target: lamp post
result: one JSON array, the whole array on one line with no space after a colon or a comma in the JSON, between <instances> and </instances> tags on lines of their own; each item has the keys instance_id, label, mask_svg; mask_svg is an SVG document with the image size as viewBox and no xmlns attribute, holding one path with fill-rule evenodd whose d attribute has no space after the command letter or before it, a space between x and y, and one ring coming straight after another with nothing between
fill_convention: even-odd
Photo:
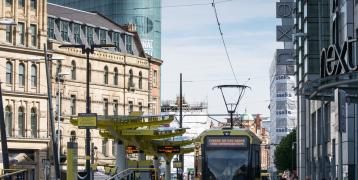
<instances>
[{"instance_id":1,"label":"lamp post","mask_svg":"<svg viewBox=\"0 0 358 180\"><path fill-rule=\"evenodd\" d=\"M86 70L86 113L91 113L90 106L89 81L90 77L89 67L90 65L89 58L89 54L93 54L95 48L113 47L117 47L115 45L109 44L94 44L89 47L86 47L86 45L62 45L58 47L63 48L77 48L82 49L82 54L86 54L87 65ZM89 128L86 128L86 132L85 149L85 156L86 162L85 166L86 172L86 179L91 179L91 174L90 159L90 149L91 133Z\"/></svg>"},{"instance_id":2,"label":"lamp post","mask_svg":"<svg viewBox=\"0 0 358 180\"><path fill-rule=\"evenodd\" d=\"M61 79L62 81L65 75L69 75L69 73L59 73L57 74L58 86L58 93L57 91L58 96L57 115L58 115L57 124L58 128L57 129L57 134L58 150L58 160L60 163L60 157L61 141L60 129L61 113Z\"/></svg>"}]
</instances>

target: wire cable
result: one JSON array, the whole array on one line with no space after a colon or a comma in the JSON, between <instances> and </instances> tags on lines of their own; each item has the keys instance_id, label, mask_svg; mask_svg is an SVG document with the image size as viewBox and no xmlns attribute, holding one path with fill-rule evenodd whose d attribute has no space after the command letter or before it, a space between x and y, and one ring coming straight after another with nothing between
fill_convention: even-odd
<instances>
[{"instance_id":1,"label":"wire cable","mask_svg":"<svg viewBox=\"0 0 358 180\"><path fill-rule=\"evenodd\" d=\"M213 0L212 3L211 2L214 11L218 27L218 28L221 38L225 51L227 58L228 61L232 72L235 80L238 85L239 83L235 73L231 60L231 59L228 52L225 40L223 34L220 23L218 16L217 9L216 10L215 0Z\"/></svg>"}]
</instances>

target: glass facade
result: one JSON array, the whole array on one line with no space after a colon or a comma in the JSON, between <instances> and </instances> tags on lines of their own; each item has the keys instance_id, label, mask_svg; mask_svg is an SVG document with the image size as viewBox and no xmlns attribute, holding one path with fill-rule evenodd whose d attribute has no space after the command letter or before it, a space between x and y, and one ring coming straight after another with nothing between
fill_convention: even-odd
<instances>
[{"instance_id":1,"label":"glass facade","mask_svg":"<svg viewBox=\"0 0 358 180\"><path fill-rule=\"evenodd\" d=\"M94 0L48 0L50 2L83 10L90 11L95 11L99 12L114 21L122 25L127 24L135 24L137 32L138 32L144 49L147 54L151 55L156 58L161 58L161 8L159 8L161 5L161 0L120 0L122 1L114 0L100 0L102 1Z\"/></svg>"}]
</instances>

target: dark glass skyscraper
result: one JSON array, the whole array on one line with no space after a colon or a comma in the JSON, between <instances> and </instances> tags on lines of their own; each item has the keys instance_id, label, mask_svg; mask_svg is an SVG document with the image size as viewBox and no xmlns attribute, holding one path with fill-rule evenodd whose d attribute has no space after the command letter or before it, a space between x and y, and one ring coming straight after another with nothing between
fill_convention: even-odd
<instances>
[{"instance_id":1,"label":"dark glass skyscraper","mask_svg":"<svg viewBox=\"0 0 358 180\"><path fill-rule=\"evenodd\" d=\"M135 24L138 32L140 36L143 47L146 53L153 56L153 57L161 59L161 0L48 0L48 2L54 3L87 11L94 11L98 12L102 14L121 25L128 24Z\"/></svg>"}]
</instances>

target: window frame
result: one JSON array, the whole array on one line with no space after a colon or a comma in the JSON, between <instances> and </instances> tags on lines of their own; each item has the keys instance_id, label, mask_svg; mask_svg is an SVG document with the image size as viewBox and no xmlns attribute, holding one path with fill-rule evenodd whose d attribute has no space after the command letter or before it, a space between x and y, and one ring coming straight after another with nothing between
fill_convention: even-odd
<instances>
[{"instance_id":1,"label":"window frame","mask_svg":"<svg viewBox=\"0 0 358 180\"><path fill-rule=\"evenodd\" d=\"M31 137L36 138L38 137L38 115L37 110L34 106L32 109L31 107L31 121L30 119L31 123Z\"/></svg>"},{"instance_id":2,"label":"window frame","mask_svg":"<svg viewBox=\"0 0 358 180\"><path fill-rule=\"evenodd\" d=\"M55 19L53 18L48 17L47 30L47 34L50 39L55 39L54 29L55 27Z\"/></svg>"},{"instance_id":3,"label":"window frame","mask_svg":"<svg viewBox=\"0 0 358 180\"><path fill-rule=\"evenodd\" d=\"M19 34L19 38L20 36L19 40L19 44L21 45L25 45L25 23L21 22L18 22Z\"/></svg>"},{"instance_id":4,"label":"window frame","mask_svg":"<svg viewBox=\"0 0 358 180\"><path fill-rule=\"evenodd\" d=\"M90 46L94 44L94 29L93 27L87 26L86 31L87 40L87 44Z\"/></svg>"},{"instance_id":5,"label":"window frame","mask_svg":"<svg viewBox=\"0 0 358 180\"><path fill-rule=\"evenodd\" d=\"M25 108L21 106L18 109L18 136L21 137L25 137L25 131L26 127L25 122L26 115L25 114ZM20 125L21 123L21 127Z\"/></svg>"},{"instance_id":6,"label":"window frame","mask_svg":"<svg viewBox=\"0 0 358 180\"><path fill-rule=\"evenodd\" d=\"M109 114L108 115L109 109L109 102L107 98L104 98L103 101L103 114L104 116L108 116Z\"/></svg>"},{"instance_id":7,"label":"window frame","mask_svg":"<svg viewBox=\"0 0 358 180\"><path fill-rule=\"evenodd\" d=\"M139 73L138 82L138 88L141 89L143 88L142 85L143 78L141 70Z\"/></svg>"},{"instance_id":8,"label":"window frame","mask_svg":"<svg viewBox=\"0 0 358 180\"><path fill-rule=\"evenodd\" d=\"M61 19L60 24L60 32L62 40L66 42L69 42L69 38L68 34L69 30L69 22L65 21L62 21Z\"/></svg>"},{"instance_id":9,"label":"window frame","mask_svg":"<svg viewBox=\"0 0 358 180\"><path fill-rule=\"evenodd\" d=\"M6 42L11 43L13 42L13 38L12 31L13 33L12 28L13 30L12 25L6 25L6 31L5 29L6 36L5 34L6 38Z\"/></svg>"},{"instance_id":10,"label":"window frame","mask_svg":"<svg viewBox=\"0 0 358 180\"><path fill-rule=\"evenodd\" d=\"M37 0L30 0L30 7L32 10L36 10L37 8Z\"/></svg>"},{"instance_id":11,"label":"window frame","mask_svg":"<svg viewBox=\"0 0 358 180\"><path fill-rule=\"evenodd\" d=\"M74 39L76 44L80 44L82 43L81 40L81 25L76 23L73 24Z\"/></svg>"},{"instance_id":12,"label":"window frame","mask_svg":"<svg viewBox=\"0 0 358 180\"><path fill-rule=\"evenodd\" d=\"M107 31L102 29L99 29L99 34L100 44L106 44L107 40Z\"/></svg>"},{"instance_id":13,"label":"window frame","mask_svg":"<svg viewBox=\"0 0 358 180\"><path fill-rule=\"evenodd\" d=\"M120 84L119 83L118 79L119 81L119 76L118 69L116 66L114 69L114 77L113 82L114 80L113 84L116 85Z\"/></svg>"},{"instance_id":14,"label":"window frame","mask_svg":"<svg viewBox=\"0 0 358 180\"><path fill-rule=\"evenodd\" d=\"M18 0L18 6L22 8L25 7L25 0Z\"/></svg>"},{"instance_id":15,"label":"window frame","mask_svg":"<svg viewBox=\"0 0 358 180\"><path fill-rule=\"evenodd\" d=\"M26 76L26 68L25 64L21 62L19 65L19 70L18 74L19 82L19 86L24 87L26 84L25 78Z\"/></svg>"},{"instance_id":16,"label":"window frame","mask_svg":"<svg viewBox=\"0 0 358 180\"><path fill-rule=\"evenodd\" d=\"M5 108L5 117L4 117L6 129L6 134L8 137L12 137L13 133L12 131L13 127L13 114L11 106L7 105Z\"/></svg>"},{"instance_id":17,"label":"window frame","mask_svg":"<svg viewBox=\"0 0 358 180\"><path fill-rule=\"evenodd\" d=\"M76 74L77 72L76 63L73 59L71 62L71 80L76 80Z\"/></svg>"},{"instance_id":18,"label":"window frame","mask_svg":"<svg viewBox=\"0 0 358 180\"><path fill-rule=\"evenodd\" d=\"M70 98L70 111L71 115L76 115L76 95L71 95Z\"/></svg>"},{"instance_id":19,"label":"window frame","mask_svg":"<svg viewBox=\"0 0 358 180\"><path fill-rule=\"evenodd\" d=\"M31 44L31 46L32 46L36 47L37 45L37 26L33 24L31 24L30 27Z\"/></svg>"},{"instance_id":20,"label":"window frame","mask_svg":"<svg viewBox=\"0 0 358 180\"><path fill-rule=\"evenodd\" d=\"M9 84L13 84L13 63L11 61L7 61L6 64L6 83ZM9 70L8 66L9 64L10 68Z\"/></svg>"},{"instance_id":21,"label":"window frame","mask_svg":"<svg viewBox=\"0 0 358 180\"><path fill-rule=\"evenodd\" d=\"M104 78L103 76L104 80L104 84L108 84L109 74L108 66L105 66L104 69Z\"/></svg>"},{"instance_id":22,"label":"window frame","mask_svg":"<svg viewBox=\"0 0 358 180\"><path fill-rule=\"evenodd\" d=\"M31 67L31 86L33 87L37 87L38 82L37 77L37 73L38 73L37 69L38 69L36 65L37 64L32 64Z\"/></svg>"}]
</instances>

